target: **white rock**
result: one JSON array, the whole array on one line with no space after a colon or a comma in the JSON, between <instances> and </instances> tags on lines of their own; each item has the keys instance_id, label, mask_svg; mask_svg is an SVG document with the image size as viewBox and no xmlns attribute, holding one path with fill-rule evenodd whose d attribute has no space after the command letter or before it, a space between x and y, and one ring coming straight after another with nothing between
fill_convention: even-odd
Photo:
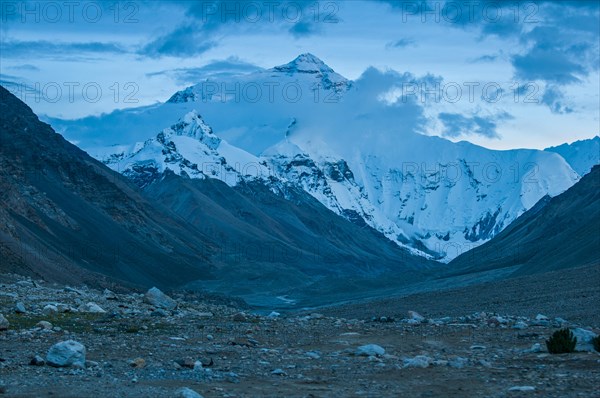
<instances>
[{"instance_id":1,"label":"white rock","mask_svg":"<svg viewBox=\"0 0 600 398\"><path fill-rule=\"evenodd\" d=\"M461 369L465 367L468 363L468 359L461 357L457 357L450 359L448 363L449 366L454 368Z\"/></svg>"},{"instance_id":2,"label":"white rock","mask_svg":"<svg viewBox=\"0 0 600 398\"><path fill-rule=\"evenodd\" d=\"M281 314L275 311L273 311L267 316L270 318L276 318L280 316Z\"/></svg>"},{"instance_id":3,"label":"white rock","mask_svg":"<svg viewBox=\"0 0 600 398\"><path fill-rule=\"evenodd\" d=\"M572 330L573 335L577 338L577 341L575 349L577 351L584 351L593 352L594 350L592 339L598 335L592 331L581 328L577 328Z\"/></svg>"},{"instance_id":4,"label":"white rock","mask_svg":"<svg viewBox=\"0 0 600 398\"><path fill-rule=\"evenodd\" d=\"M524 392L531 391L535 391L535 387L533 386L514 386L508 389L510 390L507 391L515 391Z\"/></svg>"},{"instance_id":5,"label":"white rock","mask_svg":"<svg viewBox=\"0 0 600 398\"><path fill-rule=\"evenodd\" d=\"M0 315L0 330L8 330L10 324L8 320L1 314Z\"/></svg>"},{"instance_id":6,"label":"white rock","mask_svg":"<svg viewBox=\"0 0 600 398\"><path fill-rule=\"evenodd\" d=\"M542 347L540 343L534 343L529 350L525 350L525 352L530 353L539 353L543 351Z\"/></svg>"},{"instance_id":7,"label":"white rock","mask_svg":"<svg viewBox=\"0 0 600 398\"><path fill-rule=\"evenodd\" d=\"M381 356L385 354L385 349L378 345L374 344L367 344L369 345L364 345L357 348L355 352L355 355L360 356Z\"/></svg>"},{"instance_id":8,"label":"white rock","mask_svg":"<svg viewBox=\"0 0 600 398\"><path fill-rule=\"evenodd\" d=\"M189 388L185 387L184 387L177 390L176 390L175 394L175 398L203 398L203 396L194 391Z\"/></svg>"},{"instance_id":9,"label":"white rock","mask_svg":"<svg viewBox=\"0 0 600 398\"><path fill-rule=\"evenodd\" d=\"M432 358L429 357L424 355L419 355L412 358L408 358L404 359L404 366L405 368L410 367L421 368L425 368L429 367L432 362Z\"/></svg>"},{"instance_id":10,"label":"white rock","mask_svg":"<svg viewBox=\"0 0 600 398\"><path fill-rule=\"evenodd\" d=\"M546 321L550 319L546 316L542 314L537 314L535 318L538 321Z\"/></svg>"},{"instance_id":11,"label":"white rock","mask_svg":"<svg viewBox=\"0 0 600 398\"><path fill-rule=\"evenodd\" d=\"M519 330L526 329L528 327L527 323L526 323L522 321L518 321L513 325L513 329L517 329Z\"/></svg>"},{"instance_id":12,"label":"white rock","mask_svg":"<svg viewBox=\"0 0 600 398\"><path fill-rule=\"evenodd\" d=\"M17 302L15 306L15 312L19 314L23 314L27 312L25 305L21 302Z\"/></svg>"},{"instance_id":13,"label":"white rock","mask_svg":"<svg viewBox=\"0 0 600 398\"><path fill-rule=\"evenodd\" d=\"M419 322L423 322L425 319L425 317L424 317L417 312L415 311L408 311L408 314L409 320L413 320Z\"/></svg>"},{"instance_id":14,"label":"white rock","mask_svg":"<svg viewBox=\"0 0 600 398\"><path fill-rule=\"evenodd\" d=\"M97 304L93 302L88 302L88 303L84 305L79 308L79 311L83 312L92 313L105 313L107 312L103 309Z\"/></svg>"},{"instance_id":15,"label":"white rock","mask_svg":"<svg viewBox=\"0 0 600 398\"><path fill-rule=\"evenodd\" d=\"M53 328L53 326L50 322L46 321L40 321L35 325L38 327L47 330L49 330Z\"/></svg>"},{"instance_id":16,"label":"white rock","mask_svg":"<svg viewBox=\"0 0 600 398\"><path fill-rule=\"evenodd\" d=\"M272 371L271 374L279 376L285 376L287 375L285 371L279 368Z\"/></svg>"},{"instance_id":17,"label":"white rock","mask_svg":"<svg viewBox=\"0 0 600 398\"><path fill-rule=\"evenodd\" d=\"M46 314L51 314L56 313L58 312L58 308L54 305L48 304L43 309L43 313Z\"/></svg>"},{"instance_id":18,"label":"white rock","mask_svg":"<svg viewBox=\"0 0 600 398\"><path fill-rule=\"evenodd\" d=\"M165 294L159 289L155 287L149 289L145 295L145 301L151 305L169 310L174 310L177 306L177 302Z\"/></svg>"},{"instance_id":19,"label":"white rock","mask_svg":"<svg viewBox=\"0 0 600 398\"><path fill-rule=\"evenodd\" d=\"M75 366L76 367L85 367L86 347L82 344L73 340L68 340L66 341L60 342L51 347L46 356L46 361L49 365L57 367Z\"/></svg>"}]
</instances>

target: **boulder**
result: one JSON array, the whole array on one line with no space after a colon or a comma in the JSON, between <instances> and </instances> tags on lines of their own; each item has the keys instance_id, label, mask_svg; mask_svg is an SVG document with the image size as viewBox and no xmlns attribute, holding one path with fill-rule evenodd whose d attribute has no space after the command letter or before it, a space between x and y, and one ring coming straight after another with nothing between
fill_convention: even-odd
<instances>
[{"instance_id":1,"label":"boulder","mask_svg":"<svg viewBox=\"0 0 600 398\"><path fill-rule=\"evenodd\" d=\"M17 302L15 306L15 313L22 314L26 313L27 311L25 307L24 303L20 302Z\"/></svg>"},{"instance_id":2,"label":"boulder","mask_svg":"<svg viewBox=\"0 0 600 398\"><path fill-rule=\"evenodd\" d=\"M592 340L598 335L592 331L581 328L572 329L573 334L577 339L575 350L578 351L584 351L593 352L594 350Z\"/></svg>"},{"instance_id":3,"label":"boulder","mask_svg":"<svg viewBox=\"0 0 600 398\"><path fill-rule=\"evenodd\" d=\"M8 330L8 329L10 325L9 321L1 314L0 315L0 331L4 330Z\"/></svg>"},{"instance_id":4,"label":"boulder","mask_svg":"<svg viewBox=\"0 0 600 398\"><path fill-rule=\"evenodd\" d=\"M374 344L367 344L369 345L364 345L357 348L355 352L355 355L360 356L383 356L385 353L385 349L378 345Z\"/></svg>"},{"instance_id":5,"label":"boulder","mask_svg":"<svg viewBox=\"0 0 600 398\"><path fill-rule=\"evenodd\" d=\"M419 323L424 321L425 319L425 317L415 311L408 311L408 319Z\"/></svg>"},{"instance_id":6,"label":"boulder","mask_svg":"<svg viewBox=\"0 0 600 398\"><path fill-rule=\"evenodd\" d=\"M175 398L203 398L203 396L194 391L189 388L185 387L184 387L177 390L176 390L175 394Z\"/></svg>"},{"instance_id":7,"label":"boulder","mask_svg":"<svg viewBox=\"0 0 600 398\"><path fill-rule=\"evenodd\" d=\"M177 302L167 295L163 293L159 288L153 287L147 291L144 297L145 301L149 304L155 307L162 308L168 310L174 310L177 306Z\"/></svg>"},{"instance_id":8,"label":"boulder","mask_svg":"<svg viewBox=\"0 0 600 398\"><path fill-rule=\"evenodd\" d=\"M49 350L46 357L46 362L50 365L56 367L66 367L71 366L84 368L85 366L86 349L84 345L74 340L68 340L66 341L60 342L52 346Z\"/></svg>"},{"instance_id":9,"label":"boulder","mask_svg":"<svg viewBox=\"0 0 600 398\"><path fill-rule=\"evenodd\" d=\"M429 357L424 355L419 355L412 358L408 358L404 359L404 367L425 368L429 367L432 362L432 358Z\"/></svg>"},{"instance_id":10,"label":"boulder","mask_svg":"<svg viewBox=\"0 0 600 398\"><path fill-rule=\"evenodd\" d=\"M104 313L107 312L103 309L97 304L93 302L88 302L80 307L79 310L80 312L93 313Z\"/></svg>"}]
</instances>

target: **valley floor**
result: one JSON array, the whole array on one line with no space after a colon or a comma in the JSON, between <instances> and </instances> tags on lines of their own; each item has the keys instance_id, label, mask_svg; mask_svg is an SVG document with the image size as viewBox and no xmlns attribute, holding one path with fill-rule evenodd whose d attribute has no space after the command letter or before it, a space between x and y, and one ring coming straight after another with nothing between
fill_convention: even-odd
<instances>
[{"instance_id":1,"label":"valley floor","mask_svg":"<svg viewBox=\"0 0 600 398\"><path fill-rule=\"evenodd\" d=\"M149 304L142 294L117 294L84 288L72 289L16 278L0 283L0 311L10 322L8 330L0 331L0 397L198 397L176 390L186 387L206 397L580 397L600 397L600 354L596 352L550 355L545 348L545 339L559 327L597 326L597 294L590 290L598 270L594 267L578 285L567 277L561 279L554 300L542 287L553 288L551 274L453 290L335 308L325 308L316 313L292 313L268 316L244 314L238 309L177 296L178 308L170 311ZM87 348L87 362L84 368L61 368L29 363L36 354L43 360L52 344L71 339L82 343ZM24 304L26 312L17 314L14 307L18 301ZM419 311L427 319L420 319L418 314L407 315L406 309ZM534 319L539 311L549 317Z\"/></svg>"}]
</instances>

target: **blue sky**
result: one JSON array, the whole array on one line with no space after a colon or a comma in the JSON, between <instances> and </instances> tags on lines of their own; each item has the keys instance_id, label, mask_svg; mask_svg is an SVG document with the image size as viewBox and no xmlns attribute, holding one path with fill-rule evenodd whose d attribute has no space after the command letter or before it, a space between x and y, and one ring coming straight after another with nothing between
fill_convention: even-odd
<instances>
[{"instance_id":1,"label":"blue sky","mask_svg":"<svg viewBox=\"0 0 600 398\"><path fill-rule=\"evenodd\" d=\"M520 147L540 148L594 136L600 132L599 1L526 1L505 3L479 0L475 1L172 1L74 2L52 1L2 1L0 11L1 25L0 82L27 102L36 112L54 117L73 118L164 101L179 89L197 83L207 76L249 72L289 62L300 53L312 52L345 77L356 80L371 66L383 71L393 70L419 77L419 81L438 82L424 88L431 93L423 99L423 112L428 121L427 132L456 140L466 140L492 148L504 149ZM388 95L403 95L390 88Z\"/></svg>"}]
</instances>

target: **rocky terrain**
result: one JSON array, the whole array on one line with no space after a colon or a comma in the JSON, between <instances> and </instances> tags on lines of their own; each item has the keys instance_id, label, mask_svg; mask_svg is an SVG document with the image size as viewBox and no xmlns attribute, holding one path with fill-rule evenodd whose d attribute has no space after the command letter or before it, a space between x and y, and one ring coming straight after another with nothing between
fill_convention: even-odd
<instances>
[{"instance_id":1,"label":"rocky terrain","mask_svg":"<svg viewBox=\"0 0 600 398\"><path fill-rule=\"evenodd\" d=\"M408 312L377 305L364 305L353 319L340 317L333 311L257 315L228 301L210 300L188 293L172 294L172 298L155 288L143 293L118 293L50 284L4 273L0 283L0 396L15 397L285 397L586 397L599 396L600 356L587 342L599 329L538 313L532 317L481 312L432 317L416 308ZM578 338L578 353L553 355L546 352L545 341L555 329L570 327Z\"/></svg>"}]
</instances>

